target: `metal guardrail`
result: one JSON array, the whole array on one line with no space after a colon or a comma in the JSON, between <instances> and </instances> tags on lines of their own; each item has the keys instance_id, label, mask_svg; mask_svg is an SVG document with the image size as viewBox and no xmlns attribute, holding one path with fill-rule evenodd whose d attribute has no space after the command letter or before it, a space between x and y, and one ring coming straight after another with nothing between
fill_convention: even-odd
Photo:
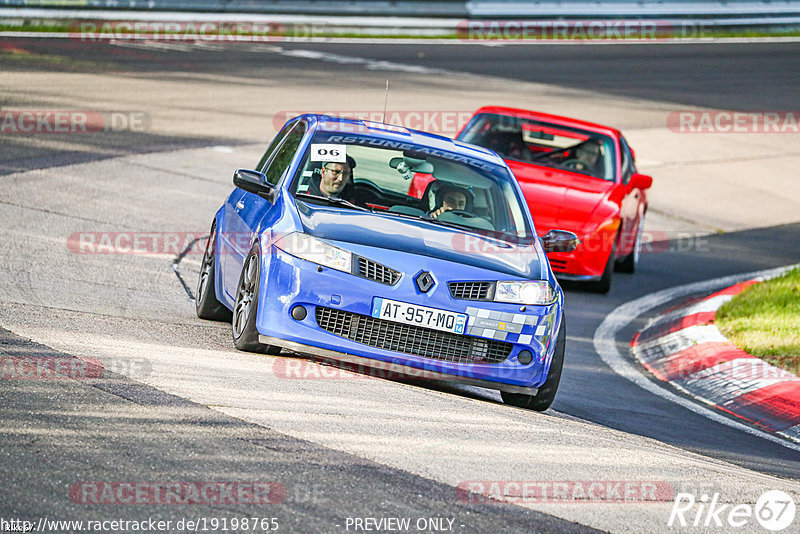
<instances>
[{"instance_id":1,"label":"metal guardrail","mask_svg":"<svg viewBox=\"0 0 800 534\"><path fill-rule=\"evenodd\" d=\"M466 3L471 18L511 18L596 17L653 17L684 18L721 17L726 18L776 16L800 16L800 0L631 0L626 1L610 0L590 1L582 0L475 0Z\"/></svg>"},{"instance_id":2,"label":"metal guardrail","mask_svg":"<svg viewBox=\"0 0 800 534\"><path fill-rule=\"evenodd\" d=\"M289 15L396 16L454 17L465 18L469 16L465 0L376 0L197 0L0 0L0 6L38 8L125 10L178 11L281 14Z\"/></svg>"},{"instance_id":3,"label":"metal guardrail","mask_svg":"<svg viewBox=\"0 0 800 534\"><path fill-rule=\"evenodd\" d=\"M120 11L146 13L194 13L241 14L293 18L313 17L315 24L333 27L384 28L400 25L404 31L415 28L430 30L434 27L449 31L468 20L622 19L679 20L691 24L701 23L716 26L800 26L800 0L487 0L123 0L0 0L0 17L23 16L32 11L44 13L43 18L58 18L62 13L67 19L77 9L84 18L87 12L107 14Z\"/></svg>"}]
</instances>

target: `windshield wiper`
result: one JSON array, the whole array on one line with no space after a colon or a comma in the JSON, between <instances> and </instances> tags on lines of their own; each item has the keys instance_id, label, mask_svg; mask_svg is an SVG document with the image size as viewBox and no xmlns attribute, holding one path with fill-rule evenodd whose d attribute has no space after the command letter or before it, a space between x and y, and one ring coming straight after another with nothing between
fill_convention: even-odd
<instances>
[{"instance_id":1,"label":"windshield wiper","mask_svg":"<svg viewBox=\"0 0 800 534\"><path fill-rule=\"evenodd\" d=\"M427 214L418 216L414 215L402 214L402 215L425 221L431 223L457 229L462 231L466 231L480 235L484 235L477 232L477 228L453 222L447 221L443 221L437 218L432 217ZM398 215L397 213L393 213L393 215Z\"/></svg>"},{"instance_id":2,"label":"windshield wiper","mask_svg":"<svg viewBox=\"0 0 800 534\"><path fill-rule=\"evenodd\" d=\"M488 240L493 241L501 246L506 245L510 245L509 241L481 232L481 229L460 224L448 221L444 221L428 216L419 218L425 221L440 225L449 227L474 234ZM517 234L506 231L501 232L501 234L506 235L513 236L513 238L517 238ZM520 245L517 243L512 243L511 244Z\"/></svg>"},{"instance_id":3,"label":"windshield wiper","mask_svg":"<svg viewBox=\"0 0 800 534\"><path fill-rule=\"evenodd\" d=\"M335 197L329 197L304 193L295 193L295 198L304 198L325 201L333 204L350 207L350 208L362 211L373 212L373 210L365 207L359 206L347 200Z\"/></svg>"},{"instance_id":4,"label":"windshield wiper","mask_svg":"<svg viewBox=\"0 0 800 534\"><path fill-rule=\"evenodd\" d=\"M509 240L505 240L482 233L480 229L448 221L442 221L427 214L423 215L416 215L404 213L392 212L381 212L381 214L385 214L424 221L468 232L502 244L508 244L511 240L519 238L515 232L503 231L499 233L505 236L509 236ZM512 244L519 244L512 241Z\"/></svg>"},{"instance_id":5,"label":"windshield wiper","mask_svg":"<svg viewBox=\"0 0 800 534\"><path fill-rule=\"evenodd\" d=\"M434 218L428 215L422 216L419 219L436 224L450 227L455 228L462 230L469 230L473 231L476 229L471 227L448 221L442 221L437 218Z\"/></svg>"}]
</instances>

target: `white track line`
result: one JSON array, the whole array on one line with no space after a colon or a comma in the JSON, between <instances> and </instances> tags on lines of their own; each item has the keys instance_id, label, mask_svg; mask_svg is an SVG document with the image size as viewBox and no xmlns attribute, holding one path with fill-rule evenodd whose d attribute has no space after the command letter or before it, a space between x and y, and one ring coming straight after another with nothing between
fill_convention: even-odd
<instances>
[{"instance_id":1,"label":"white track line","mask_svg":"<svg viewBox=\"0 0 800 534\"><path fill-rule=\"evenodd\" d=\"M724 287L752 278L777 276L797 266L793 265L767 270L734 275L678 286L647 295L619 306L607 316L595 332L593 341L595 349L605 363L611 367L616 373L651 393L716 422L762 438L799 452L800 446L785 439L741 423L674 393L656 384L637 367L622 356L617 346L616 335L631 322L651 309L683 296Z\"/></svg>"}]
</instances>

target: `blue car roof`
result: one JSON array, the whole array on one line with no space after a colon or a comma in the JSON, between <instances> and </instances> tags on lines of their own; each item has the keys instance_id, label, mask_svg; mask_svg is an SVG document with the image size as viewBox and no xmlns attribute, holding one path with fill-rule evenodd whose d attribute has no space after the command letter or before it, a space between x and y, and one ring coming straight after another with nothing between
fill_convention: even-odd
<instances>
[{"instance_id":1,"label":"blue car roof","mask_svg":"<svg viewBox=\"0 0 800 534\"><path fill-rule=\"evenodd\" d=\"M422 131L410 129L400 126L369 121L365 120L345 118L319 114L305 114L295 118L306 120L309 124L310 130L326 132L357 133L400 142L408 142L478 159L502 167L506 164L501 157L491 150L438 135ZM345 124L349 128L342 128Z\"/></svg>"}]
</instances>

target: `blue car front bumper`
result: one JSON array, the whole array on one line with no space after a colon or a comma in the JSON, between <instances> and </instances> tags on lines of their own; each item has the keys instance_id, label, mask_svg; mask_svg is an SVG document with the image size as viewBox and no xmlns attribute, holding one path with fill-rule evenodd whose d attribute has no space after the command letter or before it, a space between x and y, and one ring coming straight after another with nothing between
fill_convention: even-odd
<instances>
[{"instance_id":1,"label":"blue car front bumper","mask_svg":"<svg viewBox=\"0 0 800 534\"><path fill-rule=\"evenodd\" d=\"M403 273L399 281L392 286L318 265L292 256L271 245L262 250L261 287L256 324L262 343L369 367L391 368L413 376L459 381L516 393L535 394L546 378L555 348L556 334L560 325L563 296L559 288L557 302L547 306L530 306L484 301L454 299L448 288L447 282L506 279L510 277L481 269L438 259L349 244L339 244L358 254L391 266ZM374 297L379 297L468 315L465 334L449 334L426 328L405 325L371 317ZM431 273L437 283L429 292L422 293L414 283L414 277L423 270ZM518 357L525 349L533 354L532 362L521 364ZM292 310L300 305L307 311L301 320L293 318ZM440 352L435 347L442 347L452 340L460 349L450 347ZM493 351L496 363L488 363L486 354ZM507 357L496 358L498 351L507 351Z\"/></svg>"}]
</instances>

